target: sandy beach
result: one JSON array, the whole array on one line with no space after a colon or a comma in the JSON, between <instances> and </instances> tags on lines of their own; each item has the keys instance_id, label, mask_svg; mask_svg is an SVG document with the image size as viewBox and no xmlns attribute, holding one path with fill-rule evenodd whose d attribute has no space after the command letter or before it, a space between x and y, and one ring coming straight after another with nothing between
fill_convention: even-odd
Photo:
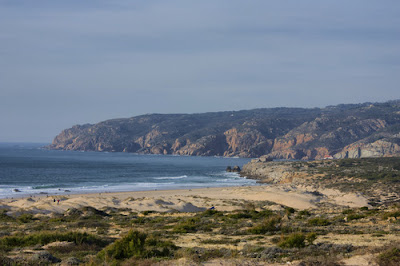
<instances>
[{"instance_id":1,"label":"sandy beach","mask_svg":"<svg viewBox=\"0 0 400 266\"><path fill-rule=\"evenodd\" d=\"M355 207L367 206L367 199L354 193L344 193L331 189L320 190L316 193L315 188L297 185L277 184L273 185L266 185L239 187L227 187L173 190L163 190L105 193L58 195L43 195L12 199L0 199L0 208L7 209L12 212L27 211L37 214L62 213L69 209L90 206L99 209L110 208L127 209L138 212L143 211L172 212L197 212L213 207L218 210L229 211L245 208L249 204L254 204L259 207L265 209L279 210L286 206L301 210L306 209L312 209L324 203L342 206Z\"/></svg>"}]
</instances>

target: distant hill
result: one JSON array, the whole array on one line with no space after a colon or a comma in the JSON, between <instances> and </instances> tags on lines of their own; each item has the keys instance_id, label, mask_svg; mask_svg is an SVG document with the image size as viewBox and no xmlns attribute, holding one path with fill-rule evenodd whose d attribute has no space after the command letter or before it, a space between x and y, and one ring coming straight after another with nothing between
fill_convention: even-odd
<instances>
[{"instance_id":1,"label":"distant hill","mask_svg":"<svg viewBox=\"0 0 400 266\"><path fill-rule=\"evenodd\" d=\"M47 148L54 149L91 151L128 152L150 154L176 154L180 155L260 157L283 159L320 159L325 157L346 158L393 156L400 156L400 100L381 103L345 104L321 108L271 108L237 111L219 112L195 114L149 114L129 118L109 120L95 124L77 125L62 131Z\"/></svg>"}]
</instances>

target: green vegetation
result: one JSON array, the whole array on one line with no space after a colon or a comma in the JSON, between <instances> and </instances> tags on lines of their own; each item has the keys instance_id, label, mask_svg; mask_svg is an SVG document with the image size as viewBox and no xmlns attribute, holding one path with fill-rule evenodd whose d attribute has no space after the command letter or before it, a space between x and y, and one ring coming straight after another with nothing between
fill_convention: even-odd
<instances>
[{"instance_id":1,"label":"green vegetation","mask_svg":"<svg viewBox=\"0 0 400 266\"><path fill-rule=\"evenodd\" d=\"M378 265L383 266L395 266L400 265L400 249L397 247L392 247L383 252L377 257L377 261Z\"/></svg>"},{"instance_id":2,"label":"green vegetation","mask_svg":"<svg viewBox=\"0 0 400 266\"><path fill-rule=\"evenodd\" d=\"M190 214L171 214L151 212L146 214L128 213L123 210L113 210L106 213L88 208L68 211L64 214L51 217L23 215L25 223L2 212L3 219L0 223L0 250L3 254L0 261L15 263L8 255L26 250L40 250L42 246L50 243L66 241L67 245L54 245L47 249L52 255L64 261L70 257L75 257L89 265L134 265L149 264L162 260L171 260L182 258L198 263L216 258L229 259L233 258L248 259L257 257L269 262L283 262L287 259L313 258L316 254L348 254L353 249L345 246L333 246L325 240L327 234L337 234L356 235L360 233L369 234L375 239L380 239L394 233L389 230L384 231L382 227L375 228L373 223L359 225L358 219L362 216L367 219L378 220L385 224L394 224L390 221L399 216L395 205L386 208L370 209L350 208L321 216L323 210L303 211L294 211L288 208L278 211L267 210L257 211L251 208L229 212L213 210ZM196 247L184 247L181 243L196 243ZM344 217L348 219L347 223L340 222ZM380 257L388 258L390 253ZM357 227L352 225L358 221ZM83 227L77 228L78 223ZM299 250L295 253L292 249ZM317 237L319 241L315 244Z\"/></svg>"},{"instance_id":3,"label":"green vegetation","mask_svg":"<svg viewBox=\"0 0 400 266\"><path fill-rule=\"evenodd\" d=\"M340 265L341 261L356 254L363 254L364 250L370 254L375 254L378 265L398 265L399 247L398 239L400 230L400 206L398 199L399 184L393 176L383 175L376 179L362 176L370 171L399 173L394 159L389 158L385 160L328 160L312 162L295 162L298 171L307 171L312 174L319 174L309 181L318 186L326 185L335 189L368 195L373 206L352 208L316 201L317 208L306 210L298 210L283 205L273 211L267 209L272 203L263 200L255 201L228 200L222 203L242 209L232 211L208 210L195 213L162 213L151 211L136 213L128 209L108 208L100 210L89 207L68 210L64 213L48 215L21 213L16 214L5 210L0 210L0 265L38 265L32 259L33 253L42 252L45 244L47 252L64 263L71 257L79 259L84 265L151 265L167 259L169 264L176 264L180 257L192 264L207 262L215 258L236 262L285 263L296 260L306 265ZM305 192L317 197L326 197L318 191ZM308 169L302 166L309 163ZM389 247L384 251L383 246Z\"/></svg>"},{"instance_id":4,"label":"green vegetation","mask_svg":"<svg viewBox=\"0 0 400 266\"><path fill-rule=\"evenodd\" d=\"M280 242L278 244L279 247L286 248L300 248L305 247L305 243L306 237L303 233L294 233L286 237Z\"/></svg>"},{"instance_id":5,"label":"green vegetation","mask_svg":"<svg viewBox=\"0 0 400 266\"><path fill-rule=\"evenodd\" d=\"M102 239L91 234L86 233L74 232L61 233L57 232L42 232L34 234L17 236L7 236L0 238L0 250L8 251L15 247L22 247L38 245L44 245L52 242L59 241L65 241L72 242L76 244L84 244L104 246L107 242Z\"/></svg>"},{"instance_id":6,"label":"green vegetation","mask_svg":"<svg viewBox=\"0 0 400 266\"><path fill-rule=\"evenodd\" d=\"M279 231L280 227L280 225L281 217L277 216L274 217L266 218L263 222L257 225L252 227L253 228L248 229L248 232L252 234L264 234L272 232Z\"/></svg>"},{"instance_id":7,"label":"green vegetation","mask_svg":"<svg viewBox=\"0 0 400 266\"><path fill-rule=\"evenodd\" d=\"M316 218L312 218L307 221L307 224L310 226L326 226L331 224L329 220L327 219L322 218L318 217L314 217Z\"/></svg>"}]
</instances>

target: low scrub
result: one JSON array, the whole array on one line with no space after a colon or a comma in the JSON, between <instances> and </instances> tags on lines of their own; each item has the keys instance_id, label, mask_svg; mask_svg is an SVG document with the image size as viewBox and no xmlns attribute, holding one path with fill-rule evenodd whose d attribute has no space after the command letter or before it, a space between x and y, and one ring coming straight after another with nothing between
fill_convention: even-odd
<instances>
[{"instance_id":1,"label":"low scrub","mask_svg":"<svg viewBox=\"0 0 400 266\"><path fill-rule=\"evenodd\" d=\"M303 233L294 233L281 240L278 244L278 246L282 248L300 248L305 247L305 243L306 237Z\"/></svg>"},{"instance_id":2,"label":"low scrub","mask_svg":"<svg viewBox=\"0 0 400 266\"><path fill-rule=\"evenodd\" d=\"M280 225L281 217L275 216L277 217L273 217L265 219L261 224L251 227L253 228L248 229L248 232L252 234L265 234L269 232L274 232L280 230Z\"/></svg>"},{"instance_id":3,"label":"low scrub","mask_svg":"<svg viewBox=\"0 0 400 266\"><path fill-rule=\"evenodd\" d=\"M308 225L313 226L325 226L330 225L330 221L327 219L317 217L315 218L309 219L307 222Z\"/></svg>"},{"instance_id":4,"label":"low scrub","mask_svg":"<svg viewBox=\"0 0 400 266\"><path fill-rule=\"evenodd\" d=\"M378 256L376 260L379 266L395 266L400 265L400 248L398 247L393 247L383 252Z\"/></svg>"},{"instance_id":5,"label":"low scrub","mask_svg":"<svg viewBox=\"0 0 400 266\"><path fill-rule=\"evenodd\" d=\"M0 238L0 250L4 250L6 251L10 250L14 247L22 247L38 245L45 245L52 242L60 241L64 241L73 242L78 245L83 244L95 244L99 246L104 246L108 243L100 238L93 235L87 233L73 232L60 233L46 232L37 233L23 236L7 236Z\"/></svg>"},{"instance_id":6,"label":"low scrub","mask_svg":"<svg viewBox=\"0 0 400 266\"><path fill-rule=\"evenodd\" d=\"M138 231L131 230L127 235L108 246L97 254L97 263L107 262L116 262L121 261L132 258L136 258L140 259L147 258L164 257L168 257L172 255L173 251L177 249L177 248L172 242L168 241L162 241L154 237L150 237L146 234Z\"/></svg>"}]
</instances>

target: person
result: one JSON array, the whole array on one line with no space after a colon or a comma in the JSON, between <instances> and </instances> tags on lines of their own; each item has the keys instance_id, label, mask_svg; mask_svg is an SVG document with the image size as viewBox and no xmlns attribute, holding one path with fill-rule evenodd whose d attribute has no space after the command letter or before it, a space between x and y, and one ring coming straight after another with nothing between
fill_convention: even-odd
<instances>
[{"instance_id":1,"label":"person","mask_svg":"<svg viewBox=\"0 0 400 266\"><path fill-rule=\"evenodd\" d=\"M60 200L58 198L57 203L58 206Z\"/></svg>"},{"instance_id":2,"label":"person","mask_svg":"<svg viewBox=\"0 0 400 266\"><path fill-rule=\"evenodd\" d=\"M53 199L53 202L56 202L56 199Z\"/></svg>"}]
</instances>

